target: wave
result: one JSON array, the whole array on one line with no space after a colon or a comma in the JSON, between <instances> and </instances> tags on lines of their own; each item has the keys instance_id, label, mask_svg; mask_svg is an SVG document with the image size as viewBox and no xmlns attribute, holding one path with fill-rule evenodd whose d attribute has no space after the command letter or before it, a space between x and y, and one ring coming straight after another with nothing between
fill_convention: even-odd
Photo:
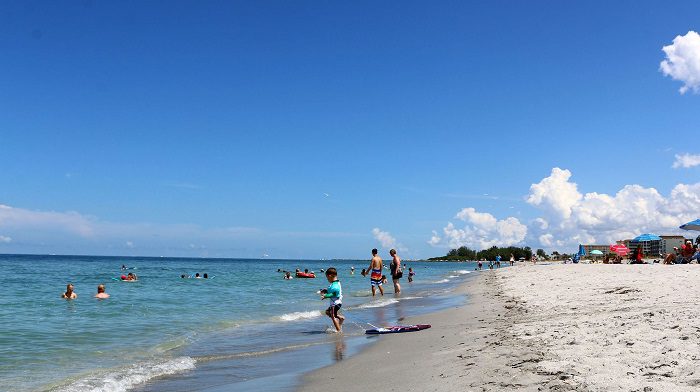
<instances>
[{"instance_id":1,"label":"wave","mask_svg":"<svg viewBox=\"0 0 700 392\"><path fill-rule=\"evenodd\" d=\"M168 360L159 360L142 362L117 370L91 375L73 382L65 386L51 389L51 392L124 392L131 389L137 385L142 384L154 378L183 372L194 369L196 360L186 356Z\"/></svg>"},{"instance_id":2,"label":"wave","mask_svg":"<svg viewBox=\"0 0 700 392\"><path fill-rule=\"evenodd\" d=\"M371 308L383 307L389 305L400 302L396 299L381 299L383 300L374 301L360 305L356 308L362 309Z\"/></svg>"},{"instance_id":3,"label":"wave","mask_svg":"<svg viewBox=\"0 0 700 392\"><path fill-rule=\"evenodd\" d=\"M450 281L450 279L443 279L438 281L432 282L437 284L442 283L446 283Z\"/></svg>"},{"instance_id":4,"label":"wave","mask_svg":"<svg viewBox=\"0 0 700 392\"><path fill-rule=\"evenodd\" d=\"M449 275L448 278L455 278L459 277L459 275Z\"/></svg>"},{"instance_id":5,"label":"wave","mask_svg":"<svg viewBox=\"0 0 700 392\"><path fill-rule=\"evenodd\" d=\"M458 271L453 271L456 273L460 275L468 274L472 273L472 271L464 270L456 270Z\"/></svg>"},{"instance_id":6,"label":"wave","mask_svg":"<svg viewBox=\"0 0 700 392\"><path fill-rule=\"evenodd\" d=\"M296 312L284 314L278 317L279 320L286 321L293 321L305 319L310 319L318 317L322 315L320 311L316 310L317 311Z\"/></svg>"}]
</instances>

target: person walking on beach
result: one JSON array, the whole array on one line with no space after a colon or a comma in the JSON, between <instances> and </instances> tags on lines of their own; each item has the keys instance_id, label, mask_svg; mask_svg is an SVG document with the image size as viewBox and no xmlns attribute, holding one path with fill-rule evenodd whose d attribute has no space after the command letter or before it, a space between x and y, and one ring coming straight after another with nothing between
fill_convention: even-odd
<instances>
[{"instance_id":1,"label":"person walking on beach","mask_svg":"<svg viewBox=\"0 0 700 392\"><path fill-rule=\"evenodd\" d=\"M391 249L389 253L392 257L392 261L390 265L390 269L393 283L394 287L394 291L396 294L400 293L401 289L399 282L400 278L402 277L401 260L397 254L395 249Z\"/></svg>"},{"instance_id":2,"label":"person walking on beach","mask_svg":"<svg viewBox=\"0 0 700 392\"><path fill-rule=\"evenodd\" d=\"M110 297L110 295L105 292L105 288L104 284L101 284L97 286L97 294L93 297L100 299L105 299Z\"/></svg>"},{"instance_id":3,"label":"person walking on beach","mask_svg":"<svg viewBox=\"0 0 700 392\"><path fill-rule=\"evenodd\" d=\"M510 261L509 259L510 265L510 266L514 266L515 259L513 254L510 255Z\"/></svg>"},{"instance_id":4,"label":"person walking on beach","mask_svg":"<svg viewBox=\"0 0 700 392\"><path fill-rule=\"evenodd\" d=\"M330 267L325 272L326 278L330 284L328 288L321 290L321 299L330 299L330 306L327 308L326 313L331 319L334 326L337 332L341 332L343 322L346 319L338 313L342 305L342 288L340 282L337 277L337 271L335 267Z\"/></svg>"},{"instance_id":5,"label":"person walking on beach","mask_svg":"<svg viewBox=\"0 0 700 392\"><path fill-rule=\"evenodd\" d=\"M378 288L382 296L384 294L382 286L382 273L383 263L382 258L378 256L378 252L375 247L372 251L372 258L368 270L370 276L372 296L375 296L376 290Z\"/></svg>"},{"instance_id":6,"label":"person walking on beach","mask_svg":"<svg viewBox=\"0 0 700 392\"><path fill-rule=\"evenodd\" d=\"M72 290L74 290L74 286L70 283L68 283L66 288L66 292L63 293L61 297L61 298L68 299L75 299L77 298L77 294Z\"/></svg>"}]
</instances>

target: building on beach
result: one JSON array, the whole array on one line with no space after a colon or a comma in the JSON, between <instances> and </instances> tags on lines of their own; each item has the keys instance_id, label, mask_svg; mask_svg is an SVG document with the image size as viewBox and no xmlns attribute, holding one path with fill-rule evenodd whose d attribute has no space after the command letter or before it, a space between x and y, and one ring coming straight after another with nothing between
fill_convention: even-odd
<instances>
[{"instance_id":1,"label":"building on beach","mask_svg":"<svg viewBox=\"0 0 700 392\"><path fill-rule=\"evenodd\" d=\"M642 245L642 251L645 257L660 257L660 255L674 252L674 247L680 247L686 240L684 236L680 235L660 235L661 239L659 240L645 241L637 243L631 239L627 239L619 241L616 243L625 245L632 252L636 249L638 245ZM586 252L587 258L591 254L590 252L594 250L599 250L605 255L611 254L610 245L585 244L583 246Z\"/></svg>"},{"instance_id":2,"label":"building on beach","mask_svg":"<svg viewBox=\"0 0 700 392\"><path fill-rule=\"evenodd\" d=\"M661 235L661 252L665 254L674 252L674 247L680 248L684 244L685 240L686 240L684 236L680 235Z\"/></svg>"}]
</instances>

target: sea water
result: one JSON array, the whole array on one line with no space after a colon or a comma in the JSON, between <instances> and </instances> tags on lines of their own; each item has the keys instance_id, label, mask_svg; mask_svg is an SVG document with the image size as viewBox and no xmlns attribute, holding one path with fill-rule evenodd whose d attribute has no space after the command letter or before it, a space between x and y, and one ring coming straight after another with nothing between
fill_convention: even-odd
<instances>
[{"instance_id":1,"label":"sea water","mask_svg":"<svg viewBox=\"0 0 700 392\"><path fill-rule=\"evenodd\" d=\"M288 389L297 374L340 360L356 351L366 340L363 330L375 326L395 324L406 317L454 305L459 299L449 294L453 285L464 280L475 269L472 263L404 262L416 272L415 281L409 285L405 268L401 295L394 295L390 278L383 297L371 297L368 279L359 274L369 261L349 260L341 261L210 259L17 255L0 255L3 291L0 300L0 391L128 391L223 390ZM320 269L337 267L343 290L343 313L347 319L342 336L334 333L330 321L323 313L328 304L315 292L329 285ZM297 268L315 271L318 278L284 280L278 269L293 271ZM59 298L68 282L74 284L78 298L70 301ZM111 298L103 300L93 298L98 284L104 284ZM119 277L133 271L140 278L135 282L121 282ZM180 278L198 273L208 273L209 279ZM123 263L130 268L122 272Z\"/></svg>"}]
</instances>

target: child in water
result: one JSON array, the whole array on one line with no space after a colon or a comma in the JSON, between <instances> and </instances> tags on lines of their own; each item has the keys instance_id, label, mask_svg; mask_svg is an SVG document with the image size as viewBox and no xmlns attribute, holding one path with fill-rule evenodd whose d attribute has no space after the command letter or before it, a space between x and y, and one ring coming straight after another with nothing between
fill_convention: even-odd
<instances>
[{"instance_id":1,"label":"child in water","mask_svg":"<svg viewBox=\"0 0 700 392\"><path fill-rule=\"evenodd\" d=\"M413 281L413 277L415 274L415 272L411 269L413 268L409 268L408 271L409 271L408 276L408 281L409 283Z\"/></svg>"},{"instance_id":2,"label":"child in water","mask_svg":"<svg viewBox=\"0 0 700 392\"><path fill-rule=\"evenodd\" d=\"M345 319L343 316L338 313L342 305L342 290L340 282L337 278L337 270L333 267L331 267L326 270L325 274L327 279L330 284L328 288L321 290L321 299L330 299L330 305L325 312L331 319L336 331L341 332L342 325Z\"/></svg>"}]
</instances>

